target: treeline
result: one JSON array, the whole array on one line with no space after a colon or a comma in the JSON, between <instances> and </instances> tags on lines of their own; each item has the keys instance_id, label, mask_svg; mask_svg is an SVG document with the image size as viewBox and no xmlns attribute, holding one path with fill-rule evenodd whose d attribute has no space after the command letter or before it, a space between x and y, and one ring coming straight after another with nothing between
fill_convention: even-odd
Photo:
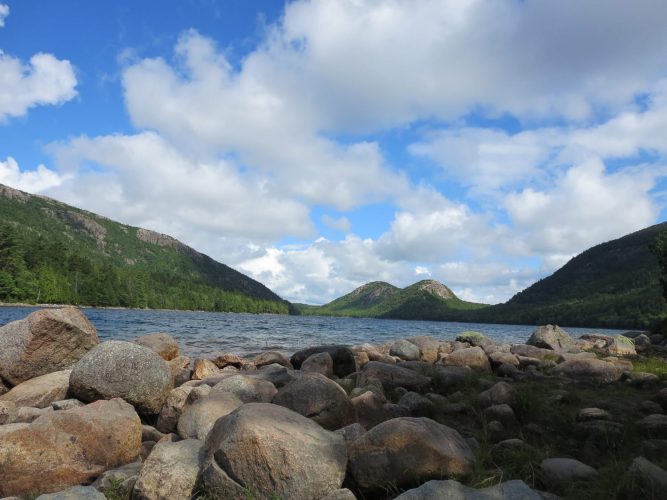
<instances>
[{"instance_id":1,"label":"treeline","mask_svg":"<svg viewBox=\"0 0 667 500\"><path fill-rule=\"evenodd\" d=\"M0 224L0 302L13 303L62 303L93 306L217 311L288 314L289 310L288 302L257 299L240 293L230 292L207 284L196 273L184 273L180 270L164 266L122 265L110 258L94 258L73 247L69 248L65 237L59 239L50 234L48 238L34 231L21 229L9 224Z\"/></svg>"}]
</instances>

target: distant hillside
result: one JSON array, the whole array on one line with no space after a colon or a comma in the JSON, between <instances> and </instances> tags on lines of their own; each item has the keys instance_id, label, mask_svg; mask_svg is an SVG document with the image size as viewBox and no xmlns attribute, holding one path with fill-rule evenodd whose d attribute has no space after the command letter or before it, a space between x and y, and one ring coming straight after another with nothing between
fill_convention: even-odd
<instances>
[{"instance_id":1,"label":"distant hillside","mask_svg":"<svg viewBox=\"0 0 667 500\"><path fill-rule=\"evenodd\" d=\"M667 230L667 223L662 223L609 242L598 245L573 258L559 270L517 294L505 304L497 305L469 314L462 315L461 319L469 321L527 324L540 324L553 323L572 326L592 326L626 328L646 328L667 315L667 305L662 296L660 273L656 257L651 252L650 247L660 233Z\"/></svg>"},{"instance_id":2,"label":"distant hillside","mask_svg":"<svg viewBox=\"0 0 667 500\"><path fill-rule=\"evenodd\" d=\"M361 286L350 293L322 306L311 306L297 305L299 313L309 315L368 317L400 319L445 320L453 318L458 312L485 307L485 305L462 301L446 286L434 280L424 280L402 289L384 282L372 282Z\"/></svg>"},{"instance_id":3,"label":"distant hillside","mask_svg":"<svg viewBox=\"0 0 667 500\"><path fill-rule=\"evenodd\" d=\"M104 306L222 311L289 313L289 304L260 283L168 236L144 229L128 226L45 197L32 195L0 185L0 302L57 303Z\"/></svg>"}]
</instances>

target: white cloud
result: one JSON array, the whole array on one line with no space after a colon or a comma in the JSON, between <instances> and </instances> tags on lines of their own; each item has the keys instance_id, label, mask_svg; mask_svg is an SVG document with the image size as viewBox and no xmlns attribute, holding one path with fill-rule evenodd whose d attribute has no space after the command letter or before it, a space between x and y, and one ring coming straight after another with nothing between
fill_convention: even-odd
<instances>
[{"instance_id":1,"label":"white cloud","mask_svg":"<svg viewBox=\"0 0 667 500\"><path fill-rule=\"evenodd\" d=\"M0 4L0 27L4 27L4 22L6 17L9 15L10 11L9 6L5 4Z\"/></svg>"},{"instance_id":2,"label":"white cloud","mask_svg":"<svg viewBox=\"0 0 667 500\"><path fill-rule=\"evenodd\" d=\"M0 183L24 191L31 193L38 193L59 185L64 181L63 177L57 173L40 164L36 170L29 171L21 170L18 164L14 158L10 156L4 161L0 161Z\"/></svg>"},{"instance_id":3,"label":"white cloud","mask_svg":"<svg viewBox=\"0 0 667 500\"><path fill-rule=\"evenodd\" d=\"M0 122L12 116L21 116L26 114L28 109L35 106L48 104L55 105L68 101L77 95L75 88L77 83L73 68L68 60L59 60L50 54L40 53L32 56L28 65L24 64L18 59L6 54L0 50Z\"/></svg>"}]
</instances>

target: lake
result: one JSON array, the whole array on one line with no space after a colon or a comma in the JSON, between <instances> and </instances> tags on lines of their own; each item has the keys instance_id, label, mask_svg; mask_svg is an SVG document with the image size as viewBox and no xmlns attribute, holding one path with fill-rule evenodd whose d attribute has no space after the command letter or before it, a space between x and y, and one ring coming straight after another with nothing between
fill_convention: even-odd
<instances>
[{"instance_id":1,"label":"lake","mask_svg":"<svg viewBox=\"0 0 667 500\"><path fill-rule=\"evenodd\" d=\"M328 344L357 344L365 342L379 344L395 339L421 335L429 335L439 339L452 340L460 333L469 330L479 331L498 342L524 343L534 330L535 326L458 323L449 322L415 321L331 317L239 314L183 311L127 310L84 308L83 312L96 327L101 340L131 340L138 336L154 332L167 332L177 339L184 355L195 357L223 351L250 356L266 350L279 350L291 353L306 347ZM0 325L25 317L38 308L22 307L0 307ZM618 334L622 331L590 328L565 328L574 337L590 332L610 334Z\"/></svg>"}]
</instances>

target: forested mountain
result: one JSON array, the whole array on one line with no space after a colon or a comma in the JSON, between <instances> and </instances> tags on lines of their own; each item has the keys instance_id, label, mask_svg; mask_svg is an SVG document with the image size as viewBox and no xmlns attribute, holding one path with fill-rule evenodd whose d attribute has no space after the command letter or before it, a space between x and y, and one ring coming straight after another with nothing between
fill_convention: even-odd
<instances>
[{"instance_id":1,"label":"forested mountain","mask_svg":"<svg viewBox=\"0 0 667 500\"><path fill-rule=\"evenodd\" d=\"M296 305L302 314L313 315L368 317L402 319L445 320L452 319L458 312L485 307L485 305L462 301L446 286L434 280L424 280L402 289L384 282L372 282L361 286L350 293L320 307L312 306Z\"/></svg>"},{"instance_id":2,"label":"forested mountain","mask_svg":"<svg viewBox=\"0 0 667 500\"><path fill-rule=\"evenodd\" d=\"M0 302L53 303L167 309L184 309L218 311L288 313L290 305L260 283L200 253L171 237L151 231L121 224L106 218L45 197L32 195L0 185Z\"/></svg>"},{"instance_id":3,"label":"forested mountain","mask_svg":"<svg viewBox=\"0 0 667 500\"><path fill-rule=\"evenodd\" d=\"M667 305L663 297L660 281L661 271L651 247L662 232L667 231L667 223L662 223L614 240L593 247L572 259L559 270L517 294L505 304L496 305L463 317L464 320L490 322L530 324L553 323L574 326L593 326L627 328L646 328L667 316Z\"/></svg>"}]
</instances>

